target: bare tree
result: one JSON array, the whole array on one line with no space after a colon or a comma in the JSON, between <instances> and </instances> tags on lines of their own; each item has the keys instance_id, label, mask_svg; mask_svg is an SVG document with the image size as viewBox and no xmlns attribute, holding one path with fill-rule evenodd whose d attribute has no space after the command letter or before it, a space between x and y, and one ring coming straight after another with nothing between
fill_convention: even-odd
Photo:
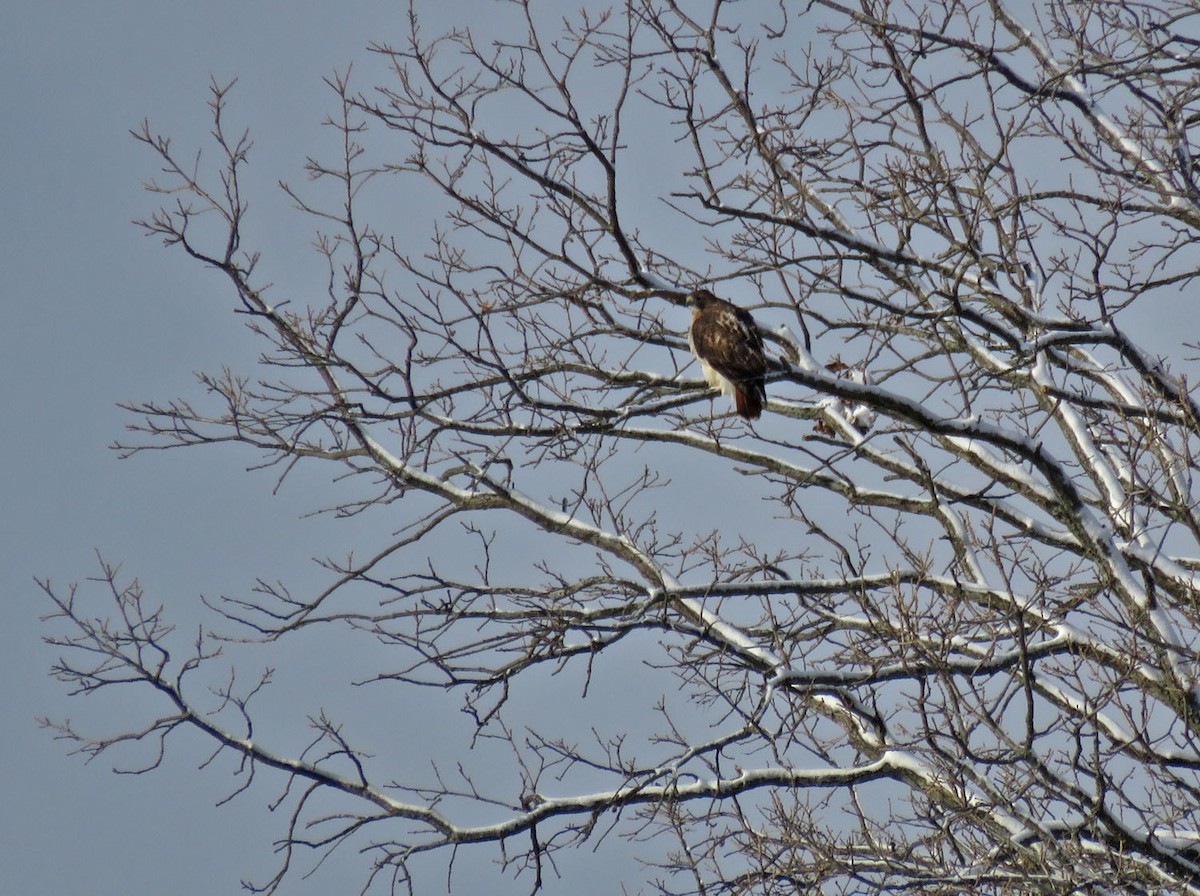
<instances>
[{"instance_id":1,"label":"bare tree","mask_svg":"<svg viewBox=\"0 0 1200 896\"><path fill-rule=\"evenodd\" d=\"M1190 333L1154 332L1142 311L1186 305L1195 279L1200 196L1191 142L1200 126L1200 21L1194 4L1054 1L1017 10L991 2L629 3L564 19L548 5L510 2L502 25L427 38L413 10L405 40L371 48L391 73L368 91L334 76L341 158L308 163L314 184L287 193L320 224L329 277L309 294L278 295L258 276L241 183L251 143L228 126L227 90L213 85L215 175L146 126L135 135L162 159L164 207L144 227L225 276L265 350L259 373L206 375L203 400L140 404L127 451L239 441L287 474L300 463L346 478L337 515L371 515L381 539L348 558L322 560L328 583L310 594L262 582L249 594L212 601L212 629L191 642L171 635L165 611L105 566L102 593L44 588L57 607L58 676L79 690L155 689L169 710L105 736L59 728L88 755L152 745L151 768L175 732L191 728L237 759L238 790L257 772L276 783L289 810L278 876L258 884L273 893L291 869L339 848L368 856L364 890L404 888L418 862L499 860L527 891L570 869L566 852L610 834L635 840L646 890L667 893L1200 893L1200 413L1188 382ZM312 743L293 744L255 720L270 695L255 654L316 632L378 664L352 698L390 713L426 685L466 710L475 735L420 766L358 740L346 706L311 705ZM766 414L747 424L688 365L686 294L702 285L754 312L772 354ZM427 245L394 235L409 221L427 221Z\"/></svg>"}]
</instances>

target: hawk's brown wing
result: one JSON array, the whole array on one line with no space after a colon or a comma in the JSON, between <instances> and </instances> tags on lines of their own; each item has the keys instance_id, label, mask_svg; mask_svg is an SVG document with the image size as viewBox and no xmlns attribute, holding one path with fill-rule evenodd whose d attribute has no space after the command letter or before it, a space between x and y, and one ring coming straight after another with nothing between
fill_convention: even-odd
<instances>
[{"instance_id":1,"label":"hawk's brown wing","mask_svg":"<svg viewBox=\"0 0 1200 896\"><path fill-rule=\"evenodd\" d=\"M709 306L699 311L692 325L692 342L697 355L717 371L734 383L762 378L767 370L763 339L749 313L729 303L721 301L719 306Z\"/></svg>"}]
</instances>

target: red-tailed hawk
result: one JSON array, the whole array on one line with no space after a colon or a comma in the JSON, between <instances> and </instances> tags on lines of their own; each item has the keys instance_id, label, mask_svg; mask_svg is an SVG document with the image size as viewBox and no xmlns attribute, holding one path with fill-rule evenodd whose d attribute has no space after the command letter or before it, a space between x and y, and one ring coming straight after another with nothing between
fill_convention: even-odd
<instances>
[{"instance_id":1,"label":"red-tailed hawk","mask_svg":"<svg viewBox=\"0 0 1200 896\"><path fill-rule=\"evenodd\" d=\"M768 368L763 341L753 317L746 311L704 289L698 289L689 296L687 302L693 310L693 317L688 336L691 349L699 361L707 384L734 398L737 413L747 420L757 419L761 414L765 399L765 374Z\"/></svg>"}]
</instances>

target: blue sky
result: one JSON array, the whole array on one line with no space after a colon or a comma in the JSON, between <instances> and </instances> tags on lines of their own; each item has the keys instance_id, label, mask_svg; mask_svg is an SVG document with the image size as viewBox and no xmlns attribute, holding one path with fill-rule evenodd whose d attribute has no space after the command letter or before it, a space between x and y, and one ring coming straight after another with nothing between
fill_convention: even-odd
<instances>
[{"instance_id":1,"label":"blue sky","mask_svg":"<svg viewBox=\"0 0 1200 896\"><path fill-rule=\"evenodd\" d=\"M47 606L33 580L45 576L61 587L96 573L95 551L139 578L153 599L168 603L181 625L195 624L200 597L242 592L257 577L295 581L312 557L352 543L355 522L335 529L303 515L322 503L329 481L300 477L275 495L272 476L244 473L257 457L236 449L145 454L124 462L110 448L131 418L117 403L196 394L193 371L252 366L259 349L232 313L233 299L221 278L143 234L131 221L149 215L160 201L140 188L157 171L154 156L128 134L145 118L182 148L201 146L208 136L208 81L239 79L229 109L236 126L250 126L255 141L250 170L252 242L268 251L266 275L285 293L321 267L310 248L313 227L274 185L279 177L303 185L303 160L329 143L320 121L334 106L322 77L355 62L357 84L374 82L367 43L400 38L406 4L385 0L333 4L314 0L131 0L105 3L17 0L0 6L0 96L4 125L0 148L0 300L5 314L0 334L6 425L1 446L0 504L5 512L1 553L5 623L0 629L1 760L0 894L87 893L91 895L236 893L243 876L262 881L276 868L271 846L283 822L262 808L276 791L255 792L218 809L213 805L230 791L226 770L197 771L208 752L196 739L179 739L161 771L145 776L112 776L107 756L87 766L37 725L37 717L72 718L87 730L111 731L147 709L72 699L46 673L56 654L41 643ZM363 867L349 854L307 882L294 877L285 893L358 892ZM452 20L476 24L492 3L430 2L432 34ZM464 855L455 879L462 893L494 870ZM1163 334L1179 306L1162 300L1137 320ZM396 706L396 740L421 735L401 727L406 718L426 723L428 706ZM607 854L588 852L578 861L602 867ZM606 893L616 891L611 875L599 877Z\"/></svg>"},{"instance_id":2,"label":"blue sky","mask_svg":"<svg viewBox=\"0 0 1200 896\"><path fill-rule=\"evenodd\" d=\"M117 401L173 397L195 389L192 371L248 363L256 353L248 334L232 323L231 301L219 278L165 249L130 223L156 207L139 185L155 173L154 158L127 133L144 118L184 146L199 146L207 131L208 78L240 78L232 106L237 120L252 127L256 142L252 162L267 186L282 176L303 182L302 164L331 105L322 76L364 57L367 42L397 33L403 5L387 2L59 2L18 2L0 6L0 97L5 125L0 147L0 253L4 323L0 330L6 418L0 498L5 514L2 563L5 624L0 631L0 661L3 665L3 811L0 815L0 892L117 894L238 892L242 876L267 877L278 819L265 817L260 799L213 809L227 778L195 771L204 750L185 741L160 773L139 777L110 775L105 758L87 766L36 724L39 715L105 722L107 709L69 698L46 674L55 654L40 643L39 615L46 611L32 578L46 576L61 585L95 574L95 549L140 578L148 591L187 611L200 597L243 588L256 574L278 575L320 551L321 526L298 518L313 498L292 488L273 498L271 478L244 474L252 456L222 451L156 454L122 462L109 447L129 420ZM311 226L287 213L288 202L276 189L261 189L253 212L266 240L307 256Z\"/></svg>"}]
</instances>

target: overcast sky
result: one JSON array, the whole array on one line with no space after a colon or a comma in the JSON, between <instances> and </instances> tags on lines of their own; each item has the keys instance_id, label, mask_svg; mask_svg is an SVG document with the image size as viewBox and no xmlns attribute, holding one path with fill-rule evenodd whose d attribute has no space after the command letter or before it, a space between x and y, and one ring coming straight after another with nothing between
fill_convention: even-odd
<instances>
[{"instance_id":1,"label":"overcast sky","mask_svg":"<svg viewBox=\"0 0 1200 896\"><path fill-rule=\"evenodd\" d=\"M171 398L195 389L191 371L246 364L256 352L247 334L231 321L232 297L218 278L142 234L131 222L156 206L139 185L155 173L154 158L127 133L144 118L183 146L200 146L207 128L208 77L240 80L232 102L236 120L252 126L256 143L252 163L267 184L285 176L303 182L302 161L321 137L320 120L333 107L321 77L355 60L367 68L366 43L398 36L403 5L382 0L335 4L305 0L132 0L104 3L19 0L0 5L0 94L4 125L0 148L0 219L4 320L0 328L4 391L2 563L5 623L0 632L3 690L0 893L191 894L238 892L241 876L268 877L274 860L268 849L282 819L265 817L261 799L213 809L229 778L194 770L205 753L184 743L164 771L141 777L113 776L107 757L87 766L36 724L38 715L99 720L46 675L54 654L40 643L39 615L48 609L32 578L49 577L60 585L95 574L97 549L173 606L194 606L200 595L237 591L259 574L275 575L321 551L319 524L298 518L313 502L294 488L273 498L270 478L242 473L252 457L219 451L156 454L122 462L107 446L119 438L129 417L115 406L121 401ZM307 254L312 225L286 213L287 201L273 188L253 209L261 240ZM328 876L317 891L293 882L285 892L330 892ZM357 892L360 877L337 889Z\"/></svg>"}]
</instances>

